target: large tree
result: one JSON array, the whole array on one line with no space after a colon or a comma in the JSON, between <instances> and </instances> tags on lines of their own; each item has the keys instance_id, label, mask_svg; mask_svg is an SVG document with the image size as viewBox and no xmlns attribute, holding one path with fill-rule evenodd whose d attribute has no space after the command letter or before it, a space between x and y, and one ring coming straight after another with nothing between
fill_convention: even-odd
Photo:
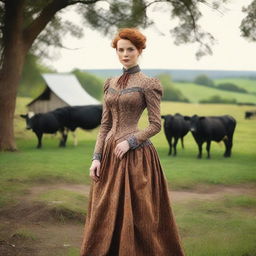
<instances>
[{"instance_id":1,"label":"large tree","mask_svg":"<svg viewBox=\"0 0 256 256\"><path fill-rule=\"evenodd\" d=\"M256 0L253 0L247 7L243 7L243 12L247 14L245 18L242 21L240 27L242 34L242 36L252 42L256 42Z\"/></svg>"},{"instance_id":2,"label":"large tree","mask_svg":"<svg viewBox=\"0 0 256 256\"><path fill-rule=\"evenodd\" d=\"M197 53L197 57L211 53L211 45L214 41L214 37L205 31L198 25L198 21L202 15L200 11L200 5L204 4L218 11L227 0L218 0L212 1L210 5L207 0L107 0L105 1L95 0L0 0L0 41L1 45L0 54L0 129L0 151L16 151L16 146L14 137L13 122L17 91L26 55L31 51L36 54L48 54L46 45L53 45L62 47L61 39L65 33L70 32L75 36L82 36L82 29L69 22L62 20L59 14L67 7L73 5L78 5L77 12L84 17L85 24L101 31L106 34L112 31L118 27L133 26L145 28L154 22L147 16L147 9L153 5L164 5L170 12L170 19L179 21L178 25L171 30L175 38L176 44L192 42L197 42L199 46Z\"/></svg>"}]
</instances>

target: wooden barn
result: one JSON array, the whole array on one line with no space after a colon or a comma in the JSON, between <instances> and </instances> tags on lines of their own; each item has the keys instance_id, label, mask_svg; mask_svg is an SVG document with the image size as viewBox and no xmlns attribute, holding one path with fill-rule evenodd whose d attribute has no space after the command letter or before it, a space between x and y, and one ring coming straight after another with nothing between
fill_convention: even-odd
<instances>
[{"instance_id":1,"label":"wooden barn","mask_svg":"<svg viewBox=\"0 0 256 256\"><path fill-rule=\"evenodd\" d=\"M75 75L71 74L56 74L48 73L42 75L44 80L46 84L46 87L42 94L41 94L27 105L29 111L36 113L43 113L48 112L61 107L68 106L95 105L102 104L99 101L87 93L80 84Z\"/></svg>"}]
</instances>

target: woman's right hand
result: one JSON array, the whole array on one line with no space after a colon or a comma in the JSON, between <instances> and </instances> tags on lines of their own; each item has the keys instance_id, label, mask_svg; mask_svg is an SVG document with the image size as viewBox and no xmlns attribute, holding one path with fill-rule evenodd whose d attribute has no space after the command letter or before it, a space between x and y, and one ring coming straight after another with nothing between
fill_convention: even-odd
<instances>
[{"instance_id":1,"label":"woman's right hand","mask_svg":"<svg viewBox=\"0 0 256 256\"><path fill-rule=\"evenodd\" d=\"M91 166L89 170L90 170L90 176L94 181L98 181L99 180L100 172L100 166L101 164L99 160L95 159L94 161L93 159Z\"/></svg>"}]
</instances>

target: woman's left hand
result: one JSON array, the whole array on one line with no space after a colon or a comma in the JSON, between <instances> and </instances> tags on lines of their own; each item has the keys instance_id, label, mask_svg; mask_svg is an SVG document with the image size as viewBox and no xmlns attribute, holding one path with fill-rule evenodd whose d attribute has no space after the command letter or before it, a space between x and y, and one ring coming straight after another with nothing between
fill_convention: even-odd
<instances>
[{"instance_id":1,"label":"woman's left hand","mask_svg":"<svg viewBox=\"0 0 256 256\"><path fill-rule=\"evenodd\" d=\"M130 147L129 148L129 144L127 140L125 140L117 144L117 146L115 148L114 152L116 156L120 159L122 159L122 158L127 151L128 151Z\"/></svg>"}]
</instances>

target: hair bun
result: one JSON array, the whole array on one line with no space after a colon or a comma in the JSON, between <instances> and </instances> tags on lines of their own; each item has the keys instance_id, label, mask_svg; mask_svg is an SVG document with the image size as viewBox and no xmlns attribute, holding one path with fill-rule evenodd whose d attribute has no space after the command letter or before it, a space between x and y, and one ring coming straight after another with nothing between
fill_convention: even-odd
<instances>
[{"instance_id":1,"label":"hair bun","mask_svg":"<svg viewBox=\"0 0 256 256\"><path fill-rule=\"evenodd\" d=\"M117 48L117 44L118 40L123 39L125 39L131 41L139 51L146 48L146 37L136 28L124 28L120 29L115 37L112 42L112 46L113 48Z\"/></svg>"}]
</instances>

